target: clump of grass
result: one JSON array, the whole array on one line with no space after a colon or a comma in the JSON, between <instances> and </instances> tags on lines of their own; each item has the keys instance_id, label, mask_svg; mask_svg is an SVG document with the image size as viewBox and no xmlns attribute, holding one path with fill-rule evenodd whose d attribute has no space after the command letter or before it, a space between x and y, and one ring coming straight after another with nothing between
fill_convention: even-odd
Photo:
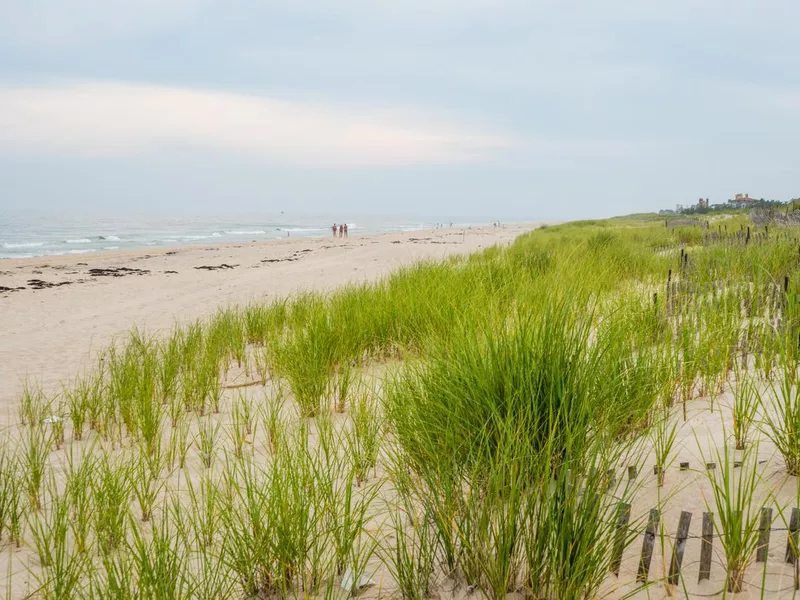
<instances>
[{"instance_id":1,"label":"clump of grass","mask_svg":"<svg viewBox=\"0 0 800 600\"><path fill-rule=\"evenodd\" d=\"M29 430L22 460L22 470L25 475L25 482L30 506L35 512L42 508L42 489L47 473L48 459L51 443L51 437L44 431L43 426L32 426Z\"/></svg>"},{"instance_id":2,"label":"clump of grass","mask_svg":"<svg viewBox=\"0 0 800 600\"><path fill-rule=\"evenodd\" d=\"M377 462L381 437L381 421L378 411L378 407L371 402L366 394L361 394L356 401L351 414L352 425L347 434L347 449L355 475L357 484L360 485L369 478L369 472L374 469Z\"/></svg>"},{"instance_id":3,"label":"clump of grass","mask_svg":"<svg viewBox=\"0 0 800 600\"><path fill-rule=\"evenodd\" d=\"M153 526L151 535L147 538L137 527L133 527L133 537L131 557L135 565L135 571L138 576L136 583L140 597L155 598L178 598L187 597L188 581L183 575L186 556L184 549L180 547L177 535L172 531L166 520L162 519Z\"/></svg>"},{"instance_id":4,"label":"clump of grass","mask_svg":"<svg viewBox=\"0 0 800 600\"><path fill-rule=\"evenodd\" d=\"M70 507L70 520L75 549L80 553L85 553L89 551L91 542L90 538L93 508L92 488L94 480L95 466L95 461L92 457L95 446L93 445L80 460L80 463L76 465L76 458L71 454L66 478L65 495Z\"/></svg>"},{"instance_id":5,"label":"clump of grass","mask_svg":"<svg viewBox=\"0 0 800 600\"><path fill-rule=\"evenodd\" d=\"M165 402L171 405L178 395L178 388L184 342L183 330L177 327L167 341L162 343L159 348L158 375L158 380L161 399Z\"/></svg>"},{"instance_id":6,"label":"clump of grass","mask_svg":"<svg viewBox=\"0 0 800 600\"><path fill-rule=\"evenodd\" d=\"M154 463L151 458L146 455L141 455L136 458L128 472L129 486L133 491L139 505L141 513L141 521L146 522L150 521L156 501L165 484L164 480L160 478L160 463Z\"/></svg>"},{"instance_id":7,"label":"clump of grass","mask_svg":"<svg viewBox=\"0 0 800 600\"><path fill-rule=\"evenodd\" d=\"M233 417L230 428L226 430L227 432L227 436L233 449L234 456L238 459L242 459L244 454L244 448L247 441L247 434L245 426L240 415L234 410Z\"/></svg>"},{"instance_id":8,"label":"clump of grass","mask_svg":"<svg viewBox=\"0 0 800 600\"><path fill-rule=\"evenodd\" d=\"M217 422L208 417L198 422L198 432L196 438L198 453L204 468L208 469L212 466L215 456L219 430L221 425Z\"/></svg>"},{"instance_id":9,"label":"clump of grass","mask_svg":"<svg viewBox=\"0 0 800 600\"><path fill-rule=\"evenodd\" d=\"M188 421L185 419L179 424L176 438L177 450L179 464L179 468L184 469L186 468L188 453L192 446L193 442L189 434L190 429Z\"/></svg>"},{"instance_id":10,"label":"clump of grass","mask_svg":"<svg viewBox=\"0 0 800 600\"><path fill-rule=\"evenodd\" d=\"M23 475L17 458L10 454L7 446L1 446L0 451L0 543L3 539L4 532L8 533L9 539L18 549L21 544L21 536L24 525L24 511L26 507L23 498L24 492L22 488Z\"/></svg>"},{"instance_id":11,"label":"clump of grass","mask_svg":"<svg viewBox=\"0 0 800 600\"><path fill-rule=\"evenodd\" d=\"M340 362L336 370L336 375L334 381L334 394L336 407L336 411L340 413L344 413L349 396L350 397L351 391L354 387L358 388L358 379L353 366L349 360L345 360Z\"/></svg>"},{"instance_id":12,"label":"clump of grass","mask_svg":"<svg viewBox=\"0 0 800 600\"><path fill-rule=\"evenodd\" d=\"M410 469L413 494L407 502L423 507L434 525L448 573L459 573L490 597L499 598L523 584L534 597L592 597L610 569L617 500L605 496L607 471L630 445L630 423L618 414L633 416L650 407L659 390L643 385L644 373L619 374L617 359L631 351L617 336L597 332L594 343L587 343L594 325L590 303L577 312L572 302L587 301L581 297L557 298L522 314L504 330L466 331L450 338L448 344L429 349L426 363L408 366L388 387L386 410L402 451L393 470ZM651 370L654 365L648 361L632 361L625 368ZM630 544L632 534L622 540Z\"/></svg>"},{"instance_id":13,"label":"clump of grass","mask_svg":"<svg viewBox=\"0 0 800 600\"><path fill-rule=\"evenodd\" d=\"M232 411L232 419L240 423L245 435L248 436L252 435L254 430L253 405L251 401L245 393L240 392L237 396L237 400L234 404Z\"/></svg>"},{"instance_id":14,"label":"clump of grass","mask_svg":"<svg viewBox=\"0 0 800 600\"><path fill-rule=\"evenodd\" d=\"M783 458L789 475L794 476L800 475L800 399L797 388L794 384L794 378L789 369L784 369L778 378L777 384L774 380L769 384L774 402L767 403L762 395L760 403L764 418L764 433L773 442Z\"/></svg>"},{"instance_id":15,"label":"clump of grass","mask_svg":"<svg viewBox=\"0 0 800 600\"><path fill-rule=\"evenodd\" d=\"M42 567L46 568L52 566L52 554L54 550L54 537L58 534L57 530L62 526L59 507L62 505L56 493L53 498L53 503L45 508L41 507L27 515L29 529L32 535L39 562ZM63 525L69 527L64 520ZM53 482L52 488L56 487Z\"/></svg>"},{"instance_id":16,"label":"clump of grass","mask_svg":"<svg viewBox=\"0 0 800 600\"><path fill-rule=\"evenodd\" d=\"M404 600L426 600L432 596L433 575L436 563L438 544L431 518L427 514L417 515L398 510L392 513L391 530L395 539L393 548L386 552L385 562L398 587L399 593Z\"/></svg>"},{"instance_id":17,"label":"clump of grass","mask_svg":"<svg viewBox=\"0 0 800 600\"><path fill-rule=\"evenodd\" d=\"M19 414L21 422L23 426L35 426L41 423L42 419L49 413L50 407L50 402L44 393L40 385L32 383L30 380L26 380L20 400L20 410Z\"/></svg>"},{"instance_id":18,"label":"clump of grass","mask_svg":"<svg viewBox=\"0 0 800 600\"><path fill-rule=\"evenodd\" d=\"M95 477L92 488L94 531L102 551L107 553L116 549L125 541L129 522L129 501L131 496L130 479L127 466L121 463L116 463L104 455L95 465L94 473Z\"/></svg>"},{"instance_id":19,"label":"clump of grass","mask_svg":"<svg viewBox=\"0 0 800 600\"><path fill-rule=\"evenodd\" d=\"M657 482L659 487L663 487L664 483L666 470L671 466L675 459L672 455L677 435L677 423L670 424L670 415L668 410L664 409L654 419L650 434L655 456L655 465L657 473Z\"/></svg>"},{"instance_id":20,"label":"clump of grass","mask_svg":"<svg viewBox=\"0 0 800 600\"><path fill-rule=\"evenodd\" d=\"M68 498L53 490L52 499L46 511L33 515L31 528L42 571L33 573L39 584L39 595L48 600L59 600L63 598L79 597L83 589L84 578L89 568L88 557L69 541L70 521Z\"/></svg>"},{"instance_id":21,"label":"clump of grass","mask_svg":"<svg viewBox=\"0 0 800 600\"><path fill-rule=\"evenodd\" d=\"M60 400L53 403L55 405L51 415L45 417L45 421L50 424L52 443L57 451L65 443L65 430L66 414L63 403Z\"/></svg>"},{"instance_id":22,"label":"clump of grass","mask_svg":"<svg viewBox=\"0 0 800 600\"><path fill-rule=\"evenodd\" d=\"M268 443L272 454L276 454L282 441L283 423L281 417L281 413L285 404L285 398L280 387L274 395L269 395L265 393L265 401L261 406L262 420L268 439Z\"/></svg>"},{"instance_id":23,"label":"clump of grass","mask_svg":"<svg viewBox=\"0 0 800 600\"><path fill-rule=\"evenodd\" d=\"M28 507L24 501L25 491L22 484L24 476L20 467L19 461L7 458L0 471L0 480L2 499L4 506L4 520L2 524L8 531L10 541L17 549L21 547L25 526L25 512Z\"/></svg>"},{"instance_id":24,"label":"clump of grass","mask_svg":"<svg viewBox=\"0 0 800 600\"><path fill-rule=\"evenodd\" d=\"M738 593L743 589L745 571L752 561L758 545L760 512L757 494L760 479L757 473L757 446L747 446L741 458L741 468L735 468L733 457L726 444L722 452L716 449L715 455L721 469L707 471L713 498L713 505L709 505L709 512L713 512L715 525L725 555L727 576L727 592Z\"/></svg>"},{"instance_id":25,"label":"clump of grass","mask_svg":"<svg viewBox=\"0 0 800 600\"><path fill-rule=\"evenodd\" d=\"M347 469L340 483L335 480L339 474L339 468L325 473L317 473L316 478L318 482L322 482L327 495L322 501L328 521L326 525L331 533L334 551L334 563L336 575L342 575L358 553L357 543L371 515L370 510L379 490L377 485L370 486L360 492L356 492L357 476L354 469Z\"/></svg>"},{"instance_id":26,"label":"clump of grass","mask_svg":"<svg viewBox=\"0 0 800 600\"><path fill-rule=\"evenodd\" d=\"M732 413L735 444L737 450L743 450L748 443L752 426L755 419L759 403L759 395L751 376L744 371L736 375L736 384L733 389L734 400Z\"/></svg>"},{"instance_id":27,"label":"clump of grass","mask_svg":"<svg viewBox=\"0 0 800 600\"><path fill-rule=\"evenodd\" d=\"M96 431L105 437L107 436L107 428L111 426L111 423L107 423L105 419L109 414L110 411L113 416L113 410L109 410L111 403L106 401L105 363L102 356L98 362L98 367L92 376L88 385L89 389L89 393L86 400L86 409L89 427L90 430Z\"/></svg>"},{"instance_id":28,"label":"clump of grass","mask_svg":"<svg viewBox=\"0 0 800 600\"><path fill-rule=\"evenodd\" d=\"M93 594L101 598L113 598L123 600L134 600L139 597L138 589L133 570L133 562L127 553L120 553L103 550L101 554L102 568L94 575L91 588Z\"/></svg>"},{"instance_id":29,"label":"clump of grass","mask_svg":"<svg viewBox=\"0 0 800 600\"><path fill-rule=\"evenodd\" d=\"M272 537L269 527L270 501L266 488L267 483L265 474L249 461L235 461L227 465L226 474L226 492L223 497L223 505L220 511L220 519L224 529L227 541L227 561L244 594L250 597L258 597L275 591L277 584L271 571L271 551Z\"/></svg>"},{"instance_id":30,"label":"clump of grass","mask_svg":"<svg viewBox=\"0 0 800 600\"><path fill-rule=\"evenodd\" d=\"M65 395L69 412L69 416L72 423L72 434L73 440L80 441L83 436L83 432L89 416L89 405L92 389L92 381L90 377L85 377L76 381L73 388L64 390Z\"/></svg>"},{"instance_id":31,"label":"clump of grass","mask_svg":"<svg viewBox=\"0 0 800 600\"><path fill-rule=\"evenodd\" d=\"M191 518L190 523L194 541L198 548L209 549L214 545L218 532L221 528L220 513L223 507L222 495L218 486L210 475L202 475L198 488L187 479L190 500L189 507Z\"/></svg>"},{"instance_id":32,"label":"clump of grass","mask_svg":"<svg viewBox=\"0 0 800 600\"><path fill-rule=\"evenodd\" d=\"M276 346L276 361L280 371L286 378L290 385L302 417L315 417L323 408L323 401L327 391L333 365L332 361L336 340L336 333L329 323L327 315L318 307L312 313L303 329L295 331L293 335Z\"/></svg>"}]
</instances>

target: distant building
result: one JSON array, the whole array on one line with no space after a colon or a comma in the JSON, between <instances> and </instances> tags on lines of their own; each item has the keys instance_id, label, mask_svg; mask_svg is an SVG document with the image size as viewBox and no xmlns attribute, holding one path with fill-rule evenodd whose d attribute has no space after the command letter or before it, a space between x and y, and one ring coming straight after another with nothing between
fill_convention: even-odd
<instances>
[{"instance_id":1,"label":"distant building","mask_svg":"<svg viewBox=\"0 0 800 600\"><path fill-rule=\"evenodd\" d=\"M707 199L699 198L697 205L698 208L708 208L709 204L709 200Z\"/></svg>"},{"instance_id":2,"label":"distant building","mask_svg":"<svg viewBox=\"0 0 800 600\"><path fill-rule=\"evenodd\" d=\"M748 193L737 193L733 199L728 202L737 205L744 205L752 203L756 201L756 199L750 197Z\"/></svg>"}]
</instances>

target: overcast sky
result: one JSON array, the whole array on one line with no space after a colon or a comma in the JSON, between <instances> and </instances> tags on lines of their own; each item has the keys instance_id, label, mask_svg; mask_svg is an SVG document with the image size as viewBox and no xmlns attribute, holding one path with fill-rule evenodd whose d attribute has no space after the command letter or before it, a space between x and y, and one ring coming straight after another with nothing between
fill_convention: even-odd
<instances>
[{"instance_id":1,"label":"overcast sky","mask_svg":"<svg viewBox=\"0 0 800 600\"><path fill-rule=\"evenodd\" d=\"M653 210L706 197L721 202L739 192L780 200L800 195L800 53L797 43L800 3L796 0L392 0L137 0L0 0L0 207L111 213L132 209L170 213L265 212L483 216L505 218L572 219Z\"/></svg>"}]
</instances>

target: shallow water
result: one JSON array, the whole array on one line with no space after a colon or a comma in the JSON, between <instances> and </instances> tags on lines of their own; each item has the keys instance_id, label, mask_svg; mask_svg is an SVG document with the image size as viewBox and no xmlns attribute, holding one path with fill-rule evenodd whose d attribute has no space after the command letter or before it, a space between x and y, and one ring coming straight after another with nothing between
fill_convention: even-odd
<instances>
[{"instance_id":1,"label":"shallow water","mask_svg":"<svg viewBox=\"0 0 800 600\"><path fill-rule=\"evenodd\" d=\"M100 251L134 249L146 247L167 247L217 243L249 242L290 237L328 237L334 220L324 217L291 217L281 214L242 215L236 216L110 218L106 217L58 216L22 211L0 211L0 258L23 258L39 256L77 255ZM437 222L431 219L362 217L347 219L350 235L430 229L439 222L470 225L462 219L443 219Z\"/></svg>"}]
</instances>

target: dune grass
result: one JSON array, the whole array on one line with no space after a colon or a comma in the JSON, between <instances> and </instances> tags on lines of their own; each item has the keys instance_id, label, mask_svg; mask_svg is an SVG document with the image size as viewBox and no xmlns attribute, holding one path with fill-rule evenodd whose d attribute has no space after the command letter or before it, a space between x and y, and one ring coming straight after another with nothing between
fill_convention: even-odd
<instances>
[{"instance_id":1,"label":"dune grass","mask_svg":"<svg viewBox=\"0 0 800 600\"><path fill-rule=\"evenodd\" d=\"M672 228L655 218L638 217L550 226L477 254L409 266L377 282L218 311L210 320L184 324L158 339L138 330L101 352L95 368L51 396L29 381L20 399L19 422L0 449L0 543L20 553L31 547L37 557L30 571L40 597L350 597L378 573L387 593L414 600L432 596L445 586L475 590L494 600L515 592L542 599L603 597L616 553L630 546L645 515L635 515L624 531L616 527L621 505L635 500L639 486L615 475L653 450L660 484L675 458L678 408L688 420L687 403L699 397L719 413L716 398L728 388L733 391L733 444L754 457L756 432L764 431L784 457L787 473L794 476L800 463L796 391L800 306L787 300L797 289L799 231L775 227L752 242L734 234L745 223L741 217L727 219L728 236L704 221ZM728 588L738 590L753 550L755 465L730 476L728 447L715 456L724 469L710 480L718 529L727 535ZM789 296L780 283L790 279Z\"/></svg>"}]
</instances>

